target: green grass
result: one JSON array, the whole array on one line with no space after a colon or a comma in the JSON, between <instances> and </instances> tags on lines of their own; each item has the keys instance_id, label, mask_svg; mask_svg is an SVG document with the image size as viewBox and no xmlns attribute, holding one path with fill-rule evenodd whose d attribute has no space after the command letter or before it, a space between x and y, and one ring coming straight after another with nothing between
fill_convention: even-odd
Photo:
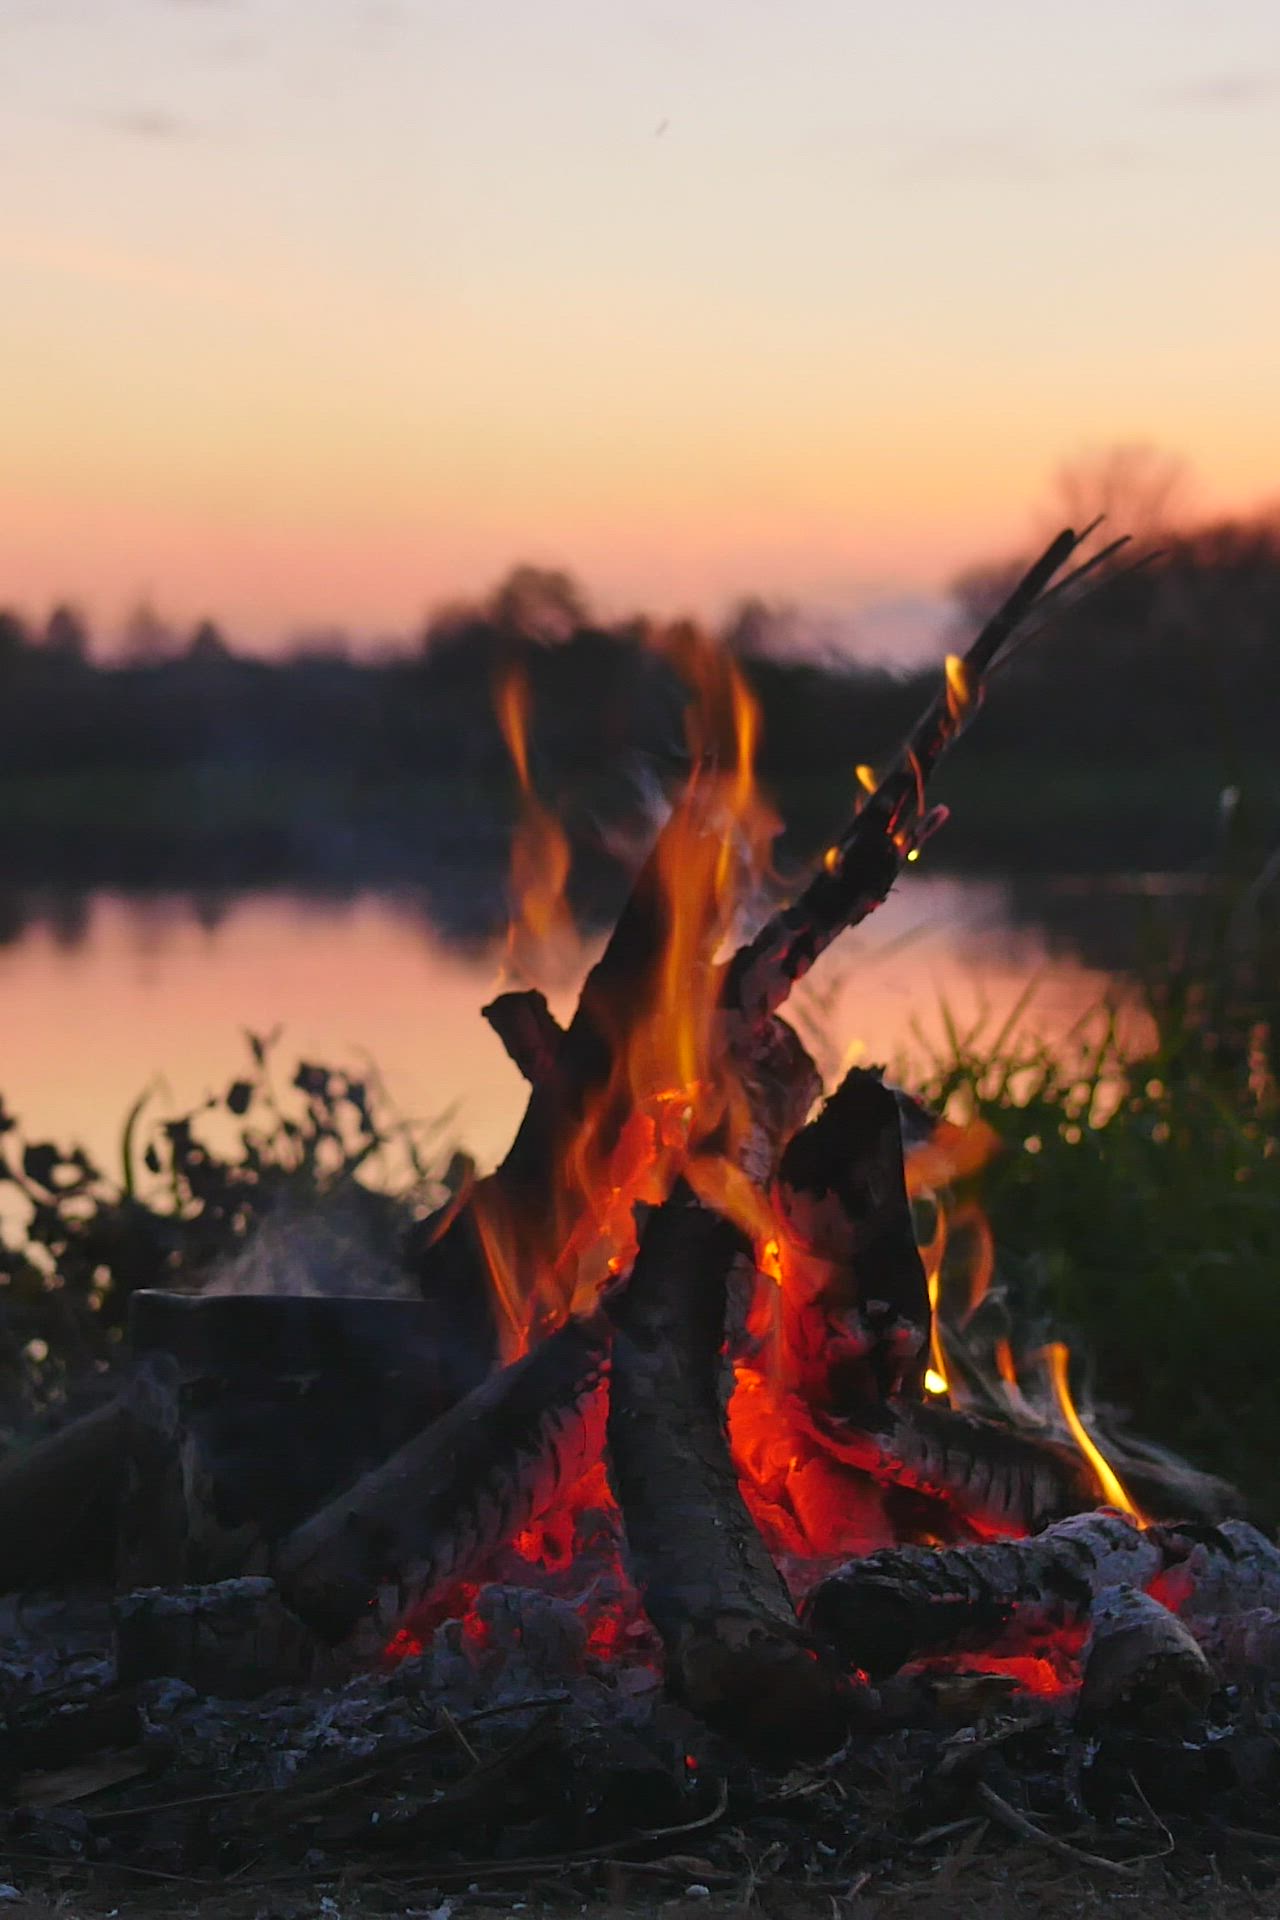
<instances>
[{"instance_id":1,"label":"green grass","mask_svg":"<svg viewBox=\"0 0 1280 1920\"><path fill-rule=\"evenodd\" d=\"M1055 1048L1020 1045L1009 1026L1001 1034L954 1029L920 1093L928 1103L990 1124L1003 1148L975 1183L996 1237L998 1274L1026 1325L1039 1315L1088 1357L1097 1398L1128 1414L1132 1428L1237 1481L1263 1514L1280 1515L1280 1449L1277 1445L1277 1378L1280 1373L1280 1123L1274 1042L1275 946L1254 924L1251 943L1241 950L1238 918L1220 902L1198 908L1197 924L1145 974L1144 989L1158 1039L1149 1057L1125 1059L1104 1008L1072 1041Z\"/></svg>"}]
</instances>

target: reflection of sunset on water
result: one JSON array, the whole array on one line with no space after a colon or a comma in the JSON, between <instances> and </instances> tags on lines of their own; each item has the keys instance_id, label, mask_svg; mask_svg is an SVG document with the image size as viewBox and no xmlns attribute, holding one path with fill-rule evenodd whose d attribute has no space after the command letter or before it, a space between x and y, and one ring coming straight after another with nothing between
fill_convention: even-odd
<instances>
[{"instance_id":1,"label":"reflection of sunset on water","mask_svg":"<svg viewBox=\"0 0 1280 1920\"><path fill-rule=\"evenodd\" d=\"M345 904L279 891L237 896L215 924L200 925L188 896L92 895L79 944L61 944L47 923L35 919L0 955L0 1019L6 1036L0 1090L29 1137L77 1138L114 1173L124 1113L150 1079L163 1078L158 1111L179 1112L234 1079L244 1063L242 1028L265 1032L282 1022L281 1068L301 1056L338 1064L372 1058L402 1114L427 1121L457 1107L449 1133L490 1166L506 1147L523 1104L522 1083L478 1011L493 990L500 954L474 962L444 948L402 901L370 895ZM1038 984L1022 1021L1026 1031L1057 1039L1114 984L1105 972L1048 950L1039 932L1013 925L1002 886L914 873L860 932L837 944L796 998L795 1011L830 1083L854 1046L864 1060L922 1058L921 1040L942 1044L944 1000L963 1027L985 1009L998 1024L1037 975ZM554 998L561 1015L572 1005L573 989Z\"/></svg>"}]
</instances>

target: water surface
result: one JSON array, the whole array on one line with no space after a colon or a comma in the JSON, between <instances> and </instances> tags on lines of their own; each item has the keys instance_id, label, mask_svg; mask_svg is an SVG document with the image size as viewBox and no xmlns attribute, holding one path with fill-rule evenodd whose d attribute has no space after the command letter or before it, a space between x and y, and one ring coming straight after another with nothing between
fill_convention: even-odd
<instances>
[{"instance_id":1,"label":"water surface","mask_svg":"<svg viewBox=\"0 0 1280 1920\"><path fill-rule=\"evenodd\" d=\"M478 1010L498 985L497 951L461 952L434 931L413 895L376 893L333 899L292 891L250 891L211 898L180 893L137 895L105 890L73 895L28 896L7 917L0 946L0 1092L28 1138L82 1144L109 1173L117 1171L122 1116L146 1084L158 1080L157 1112L175 1114L224 1089L246 1064L243 1030L282 1027L281 1065L305 1058L354 1069L373 1061L401 1115L426 1120L454 1110L446 1133L488 1165L502 1153L523 1103L523 1084ZM1046 889L1040 902L997 882L911 873L871 921L833 947L798 993L792 1010L830 1083L853 1060L891 1061L908 1075L943 1038L943 1003L962 1025L986 1018L992 1031L1034 982L1021 1030L1056 1043L1108 994L1124 995L1127 938L1111 901ZM550 995L564 1014L575 997L572 980Z\"/></svg>"}]
</instances>

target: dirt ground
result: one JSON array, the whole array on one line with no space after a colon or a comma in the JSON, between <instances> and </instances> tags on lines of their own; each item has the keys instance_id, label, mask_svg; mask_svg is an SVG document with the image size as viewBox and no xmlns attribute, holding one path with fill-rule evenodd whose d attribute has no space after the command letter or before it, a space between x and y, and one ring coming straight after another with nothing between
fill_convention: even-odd
<instances>
[{"instance_id":1,"label":"dirt ground","mask_svg":"<svg viewBox=\"0 0 1280 1920\"><path fill-rule=\"evenodd\" d=\"M635 1920L659 1912L668 1920L1021 1920L1157 1920L1180 1914L1200 1920L1280 1920L1280 1880L1261 1867L1251 1875L1254 1885L1228 1884L1214 1877L1180 1880L1153 1862L1132 1879L1107 1876L1047 1857L1037 1849L1012 1848L978 1860L958 1850L927 1869L889 1870L861 1885L814 1891L775 1882L723 1892L667 1873L647 1874L625 1866L612 1870L610 1886L504 1891L494 1887L449 1892L399 1887L361 1877L345 1883L211 1888L184 1882L142 1885L119 1873L58 1891L24 1892L20 1878L0 1888L0 1920L470 1920L470 1916L518 1915L527 1920ZM14 1875L17 1862L0 1863L0 1874Z\"/></svg>"}]
</instances>

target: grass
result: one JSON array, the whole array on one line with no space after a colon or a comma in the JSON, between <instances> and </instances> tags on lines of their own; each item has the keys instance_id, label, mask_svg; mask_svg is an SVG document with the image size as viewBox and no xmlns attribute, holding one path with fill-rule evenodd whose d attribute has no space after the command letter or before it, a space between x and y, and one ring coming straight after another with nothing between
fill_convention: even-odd
<instances>
[{"instance_id":1,"label":"grass","mask_svg":"<svg viewBox=\"0 0 1280 1920\"><path fill-rule=\"evenodd\" d=\"M1275 1441L1277 1368L1280 1361L1280 1135L1275 1018L1280 989L1276 930L1264 919L1265 898L1238 884L1211 895L1149 948L1140 986L1157 1037L1141 1059L1126 1058L1107 1008L1059 1047L1020 1044L1010 1023L999 1033L948 1028L947 1043L919 1091L927 1103L987 1123L1002 1147L977 1182L997 1246L997 1274L1023 1322L1049 1322L1091 1360L1097 1397L1124 1412L1134 1430L1234 1479L1266 1519L1280 1514L1280 1468Z\"/></svg>"}]
</instances>

